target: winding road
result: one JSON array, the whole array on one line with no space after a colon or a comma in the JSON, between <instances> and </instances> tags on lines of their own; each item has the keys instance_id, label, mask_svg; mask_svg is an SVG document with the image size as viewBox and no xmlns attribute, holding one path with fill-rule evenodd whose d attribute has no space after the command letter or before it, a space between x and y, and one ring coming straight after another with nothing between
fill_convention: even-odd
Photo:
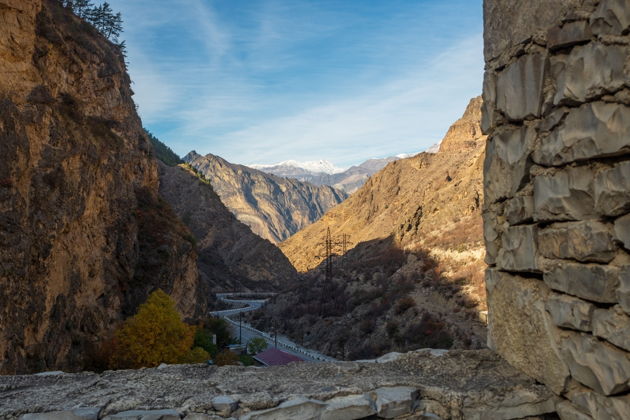
<instances>
[{"instance_id":1,"label":"winding road","mask_svg":"<svg viewBox=\"0 0 630 420\"><path fill-rule=\"evenodd\" d=\"M235 315L260 309L266 303L268 299L238 299L238 296L252 295L254 293L221 293L216 295L220 301L230 304L247 306L239 308L210 312L210 315L222 318L226 320L230 326L235 337L241 337L242 343L247 344L252 338L259 337L265 339L269 346L273 347L277 344L278 348L288 353L290 353L310 362L329 362L337 360L313 350L305 348L295 343L286 337L280 335L274 336L266 332L255 329L250 324L230 318ZM276 294L272 293L255 293L255 295L265 295L272 296Z\"/></svg>"}]
</instances>

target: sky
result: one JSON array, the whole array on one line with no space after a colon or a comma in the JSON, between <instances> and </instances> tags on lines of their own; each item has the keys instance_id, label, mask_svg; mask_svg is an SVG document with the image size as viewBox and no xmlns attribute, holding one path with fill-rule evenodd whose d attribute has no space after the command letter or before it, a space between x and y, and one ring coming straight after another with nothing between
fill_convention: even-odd
<instances>
[{"instance_id":1,"label":"sky","mask_svg":"<svg viewBox=\"0 0 630 420\"><path fill-rule=\"evenodd\" d=\"M481 0L177 0L109 0L114 10L122 12L126 28L121 38L126 40L135 100L145 127L182 156L192 150L202 154L212 153L239 164L268 164L292 159L300 161L327 160L339 167L347 167L371 158L419 152L438 142L453 122L461 116L469 99L481 94L483 73L482 12Z\"/></svg>"}]
</instances>

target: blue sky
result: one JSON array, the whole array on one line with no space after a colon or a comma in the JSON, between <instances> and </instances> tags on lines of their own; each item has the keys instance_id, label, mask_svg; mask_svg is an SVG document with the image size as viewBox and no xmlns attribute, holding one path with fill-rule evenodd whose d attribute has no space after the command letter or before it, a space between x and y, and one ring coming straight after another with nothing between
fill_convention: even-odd
<instances>
[{"instance_id":1,"label":"blue sky","mask_svg":"<svg viewBox=\"0 0 630 420\"><path fill-rule=\"evenodd\" d=\"M109 0L113 8L123 13L135 99L145 126L182 156L193 149L202 154L214 153L236 163L272 163L290 159L301 160L326 159L343 168L370 158L419 152L440 140L448 128L462 113L469 99L481 93L483 67L481 0L177 0Z\"/></svg>"}]
</instances>

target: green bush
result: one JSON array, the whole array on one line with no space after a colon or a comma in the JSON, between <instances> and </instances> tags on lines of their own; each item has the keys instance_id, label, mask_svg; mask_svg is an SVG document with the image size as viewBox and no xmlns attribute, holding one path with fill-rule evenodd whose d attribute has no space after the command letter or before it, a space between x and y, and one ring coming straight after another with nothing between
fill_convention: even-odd
<instances>
[{"instance_id":1,"label":"green bush","mask_svg":"<svg viewBox=\"0 0 630 420\"><path fill-rule=\"evenodd\" d=\"M247 350L249 354L255 355L261 352L267 348L268 346L267 342L263 338L257 337L255 337L250 340L247 345Z\"/></svg>"},{"instance_id":2,"label":"green bush","mask_svg":"<svg viewBox=\"0 0 630 420\"><path fill-rule=\"evenodd\" d=\"M208 353L214 358L218 352L218 348L212 341L212 334L207 330L202 328L198 328L195 334L193 346L200 348L204 350Z\"/></svg>"}]
</instances>

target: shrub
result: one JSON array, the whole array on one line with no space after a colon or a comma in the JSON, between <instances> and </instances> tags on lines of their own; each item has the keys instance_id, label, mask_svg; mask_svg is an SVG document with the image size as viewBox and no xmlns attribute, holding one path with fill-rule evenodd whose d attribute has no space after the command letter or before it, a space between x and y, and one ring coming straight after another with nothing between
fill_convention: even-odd
<instances>
[{"instance_id":1,"label":"shrub","mask_svg":"<svg viewBox=\"0 0 630 420\"><path fill-rule=\"evenodd\" d=\"M165 293L159 289L150 295L146 302L140 306L136 315L128 319L124 323L115 333L114 349L110 361L110 368L135 368L156 366L162 363L178 363L183 356L188 353L193 343L194 328L182 322L180 315L176 309L174 301Z\"/></svg>"},{"instance_id":2,"label":"shrub","mask_svg":"<svg viewBox=\"0 0 630 420\"><path fill-rule=\"evenodd\" d=\"M208 353L214 358L218 352L218 348L212 341L212 334L207 330L202 328L198 328L195 334L193 346L198 347L204 350Z\"/></svg>"},{"instance_id":3,"label":"shrub","mask_svg":"<svg viewBox=\"0 0 630 420\"><path fill-rule=\"evenodd\" d=\"M399 315L402 314L412 307L416 306L414 299L409 296L400 299L397 304L395 308L395 312Z\"/></svg>"},{"instance_id":4,"label":"shrub","mask_svg":"<svg viewBox=\"0 0 630 420\"><path fill-rule=\"evenodd\" d=\"M217 354L214 361L217 366L238 365L239 361L240 361L238 355L226 349Z\"/></svg>"},{"instance_id":5,"label":"shrub","mask_svg":"<svg viewBox=\"0 0 630 420\"><path fill-rule=\"evenodd\" d=\"M240 355L239 358L240 362L245 366L251 366L255 364L255 360L249 355L243 354L244 355Z\"/></svg>"},{"instance_id":6,"label":"shrub","mask_svg":"<svg viewBox=\"0 0 630 420\"><path fill-rule=\"evenodd\" d=\"M251 339L247 345L247 350L249 354L255 355L261 352L267 348L268 346L267 341L262 338L258 337L256 337Z\"/></svg>"},{"instance_id":7,"label":"shrub","mask_svg":"<svg viewBox=\"0 0 630 420\"><path fill-rule=\"evenodd\" d=\"M216 337L216 344L219 348L223 348L228 346L232 341L232 337L229 331L228 323L224 320L219 318L209 317L202 323L202 327L209 332L211 337L213 333Z\"/></svg>"},{"instance_id":8,"label":"shrub","mask_svg":"<svg viewBox=\"0 0 630 420\"><path fill-rule=\"evenodd\" d=\"M199 347L195 347L187 353L180 357L179 363L186 364L202 363L210 359L210 353Z\"/></svg>"}]
</instances>

